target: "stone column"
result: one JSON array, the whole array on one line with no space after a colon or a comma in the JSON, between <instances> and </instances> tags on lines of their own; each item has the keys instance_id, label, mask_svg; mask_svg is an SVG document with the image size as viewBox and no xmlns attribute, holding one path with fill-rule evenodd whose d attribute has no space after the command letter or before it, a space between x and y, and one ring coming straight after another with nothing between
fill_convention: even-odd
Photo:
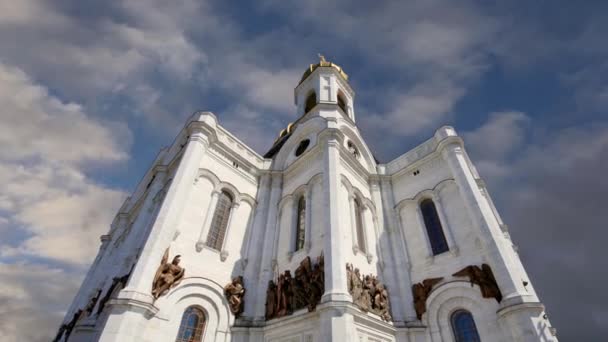
<instances>
[{"instance_id":1,"label":"stone column","mask_svg":"<svg viewBox=\"0 0 608 342\"><path fill-rule=\"evenodd\" d=\"M341 231L339 216L339 193L340 173L339 175L340 152L340 141L336 133L332 132L325 139L324 163L323 186L325 188L323 201L325 210L323 226L325 231L324 246L325 272L325 292L321 300L322 302L333 301L345 301L352 302L352 298L347 289L345 247L344 249L343 242L345 234Z\"/></svg>"},{"instance_id":2,"label":"stone column","mask_svg":"<svg viewBox=\"0 0 608 342\"><path fill-rule=\"evenodd\" d=\"M257 286L257 293L255 301L256 309L255 315L256 319L263 320L265 315L265 305L266 291L268 286L268 282L274 278L274 266L272 262L274 258L273 251L277 225L276 225L278 210L278 206L282 191L282 173L271 174L270 198L268 204L268 215L265 223L265 227L263 243L263 248L261 252L261 258L259 270L259 282Z\"/></svg>"},{"instance_id":3,"label":"stone column","mask_svg":"<svg viewBox=\"0 0 608 342\"><path fill-rule=\"evenodd\" d=\"M259 248L264 242L266 216L268 208L268 202L269 198L271 177L267 173L261 175L259 181L259 188L257 198L257 205L252 210L252 218L249 246L245 257L247 261L247 265L243 276L246 288L251 289L262 287L266 290L267 284L262 284L260 277L260 271L262 254L263 250ZM244 311L242 317L252 320L256 316L264 317L265 291L263 299L258 297L259 292L247 292L245 300L248 302L244 307ZM261 304L255 304L261 301ZM261 311L257 310L261 307Z\"/></svg>"},{"instance_id":4,"label":"stone column","mask_svg":"<svg viewBox=\"0 0 608 342\"><path fill-rule=\"evenodd\" d=\"M412 284L410 276L410 271L411 265L408 250L403 235L404 233L401 218L399 211L395 209L395 203L392 190L392 185L389 179L382 178L380 182L380 187L383 203L386 207L384 212L387 229L389 236L387 237L389 246L390 246L394 256L394 269L396 282L399 286L398 289L392 289L393 292L398 291L402 303L391 303L395 314L400 313L403 321L413 321L417 320L413 302L413 296L411 290Z\"/></svg>"},{"instance_id":5,"label":"stone column","mask_svg":"<svg viewBox=\"0 0 608 342\"><path fill-rule=\"evenodd\" d=\"M199 236L198 240L195 246L197 252L201 251L206 242L205 239L206 234L207 234L213 218L214 214L219 198L220 193L216 190L212 190L211 196L208 208L205 217L204 222L201 228L201 232Z\"/></svg>"}]
</instances>

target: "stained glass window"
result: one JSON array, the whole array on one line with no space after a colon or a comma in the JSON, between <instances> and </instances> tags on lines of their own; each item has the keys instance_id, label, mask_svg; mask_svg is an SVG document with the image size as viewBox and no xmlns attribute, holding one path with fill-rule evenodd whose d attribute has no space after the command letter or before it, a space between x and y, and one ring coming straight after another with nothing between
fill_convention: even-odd
<instances>
[{"instance_id":1,"label":"stained glass window","mask_svg":"<svg viewBox=\"0 0 608 342\"><path fill-rule=\"evenodd\" d=\"M420 207L427 233L431 246L432 251L434 255L440 254L449 250L449 249L438 214L435 205L431 199L426 199L420 203Z\"/></svg>"},{"instance_id":2,"label":"stained glass window","mask_svg":"<svg viewBox=\"0 0 608 342\"><path fill-rule=\"evenodd\" d=\"M203 335L206 321L203 311L195 307L187 308L182 317L179 331L175 342L201 342Z\"/></svg>"},{"instance_id":3,"label":"stained glass window","mask_svg":"<svg viewBox=\"0 0 608 342\"><path fill-rule=\"evenodd\" d=\"M295 250L298 251L304 247L305 239L305 226L306 206L306 202L303 195L301 196L298 202L297 211L296 237L295 246Z\"/></svg>"},{"instance_id":4,"label":"stained glass window","mask_svg":"<svg viewBox=\"0 0 608 342\"><path fill-rule=\"evenodd\" d=\"M207 239L207 246L217 250L221 250L227 227L233 200L231 195L225 191L222 191L219 196L217 204Z\"/></svg>"},{"instance_id":5,"label":"stained glass window","mask_svg":"<svg viewBox=\"0 0 608 342\"><path fill-rule=\"evenodd\" d=\"M451 319L452 331L453 329L455 340L457 342L479 342L481 341L478 333L476 327L474 320L470 312L463 310L458 310L452 314Z\"/></svg>"},{"instance_id":6,"label":"stained glass window","mask_svg":"<svg viewBox=\"0 0 608 342\"><path fill-rule=\"evenodd\" d=\"M363 221L363 216L362 218L363 213L361 204L358 199L355 198L354 201L355 213L356 227L357 241L358 247L361 252L366 253L366 247L365 243Z\"/></svg>"}]
</instances>

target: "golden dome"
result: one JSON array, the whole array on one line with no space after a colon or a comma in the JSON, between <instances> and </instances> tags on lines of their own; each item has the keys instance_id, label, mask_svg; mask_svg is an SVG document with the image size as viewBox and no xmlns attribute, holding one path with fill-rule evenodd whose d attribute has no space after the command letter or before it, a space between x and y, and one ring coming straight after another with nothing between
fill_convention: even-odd
<instances>
[{"instance_id":1,"label":"golden dome","mask_svg":"<svg viewBox=\"0 0 608 342\"><path fill-rule=\"evenodd\" d=\"M337 70L340 75L347 81L348 81L348 76L340 66L332 62L330 62L326 61L324 56L323 55L319 55L320 60L319 63L315 64L310 64L308 68L305 71L298 85L302 83L310 74L319 67L331 67Z\"/></svg>"}]
</instances>

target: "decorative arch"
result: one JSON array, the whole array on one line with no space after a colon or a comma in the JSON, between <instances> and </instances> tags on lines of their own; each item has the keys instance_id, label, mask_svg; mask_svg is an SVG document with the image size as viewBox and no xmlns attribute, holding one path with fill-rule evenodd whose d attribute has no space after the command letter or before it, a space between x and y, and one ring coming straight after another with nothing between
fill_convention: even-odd
<instances>
[{"instance_id":1,"label":"decorative arch","mask_svg":"<svg viewBox=\"0 0 608 342\"><path fill-rule=\"evenodd\" d=\"M242 201L249 203L252 207L256 205L256 200L252 196L248 194L242 193L232 184L228 182L222 181L221 182L220 178L211 171L207 169L198 169L197 179L202 178L206 179L210 181L215 191L220 192L224 190L231 194L233 198L236 203L240 203Z\"/></svg>"},{"instance_id":2,"label":"decorative arch","mask_svg":"<svg viewBox=\"0 0 608 342\"><path fill-rule=\"evenodd\" d=\"M456 281L452 281L437 286L430 294L426 301L427 311L422 317L422 322L429 327L432 342L456 342L451 324L451 317L453 313L459 310L465 310L471 313L475 320L479 335L482 341L486 341L494 340L497 333L500 333L500 328L497 324L498 319L496 313L500 306L494 299L481 298L479 286L475 285L471 286L470 282Z\"/></svg>"},{"instance_id":3,"label":"decorative arch","mask_svg":"<svg viewBox=\"0 0 608 342\"><path fill-rule=\"evenodd\" d=\"M341 184L344 186L348 193L349 199L348 198L351 215L351 234L353 241L353 251L356 255L360 251L366 255L368 263L372 263L373 257L369 247L378 242L380 238L378 230L378 221L376 208L373 202L367 197L356 187L352 185L348 178L343 173L341 176ZM364 210L369 210L371 214L372 227L366 227L364 220ZM359 229L360 225L359 220L364 221L362 222L363 235ZM382 264L380 253L376 253L381 264ZM373 236L368 233L373 230ZM357 202L360 204L360 208L357 207Z\"/></svg>"},{"instance_id":4,"label":"decorative arch","mask_svg":"<svg viewBox=\"0 0 608 342\"><path fill-rule=\"evenodd\" d=\"M415 202L418 204L426 198L433 197L440 191L449 184L456 184L454 178L449 178L439 181L433 188L429 188L421 190L413 196L408 198L403 199L395 205L395 209L400 210L409 203Z\"/></svg>"},{"instance_id":5,"label":"decorative arch","mask_svg":"<svg viewBox=\"0 0 608 342\"><path fill-rule=\"evenodd\" d=\"M455 186L456 184L454 179L450 178L439 181L432 189L425 189L421 190L412 197L403 199L397 203L394 207L400 221L403 220L402 211L408 206L415 206L416 208L418 219L418 224L423 231L419 232L425 236L421 237L426 240L428 249L431 251L430 256L436 255L433 245L433 239L424 220L422 211L420 206L424 200L432 199L441 225L443 237L447 245L447 250L451 250L452 252L456 252L458 248L456 244L455 237L447 220L439 193L448 186L452 185Z\"/></svg>"},{"instance_id":6,"label":"decorative arch","mask_svg":"<svg viewBox=\"0 0 608 342\"><path fill-rule=\"evenodd\" d=\"M230 341L230 327L234 322L234 317L230 314L229 306L223 294L223 288L217 283L212 280L201 277L190 277L184 279L179 286L173 289L165 296L158 299L155 305L159 308L159 312L154 316L159 319L159 329L149 332L149 334L155 334L149 338L153 340L175 341L180 325L183 314L189 307L195 307L200 309L204 313L206 320L206 326L202 338L203 341L221 341L225 342ZM158 337L159 332L164 335Z\"/></svg>"},{"instance_id":7,"label":"decorative arch","mask_svg":"<svg viewBox=\"0 0 608 342\"><path fill-rule=\"evenodd\" d=\"M360 160L364 161L363 165L367 172L372 172L372 169L376 163L374 158L369 148L356 132L352 129L350 124L342 123L339 128L339 129L345 137L344 141L352 141L358 148L360 155ZM346 145L343 146L346 148Z\"/></svg>"}]
</instances>

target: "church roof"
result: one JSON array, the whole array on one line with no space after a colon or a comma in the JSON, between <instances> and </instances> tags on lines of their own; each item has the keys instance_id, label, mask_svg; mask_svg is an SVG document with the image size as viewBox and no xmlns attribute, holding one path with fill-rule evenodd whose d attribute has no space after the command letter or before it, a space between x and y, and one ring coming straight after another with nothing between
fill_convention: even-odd
<instances>
[{"instance_id":1,"label":"church roof","mask_svg":"<svg viewBox=\"0 0 608 342\"><path fill-rule=\"evenodd\" d=\"M319 55L320 60L319 63L315 64L310 64L308 68L305 71L298 85L300 84L319 67L329 67L333 68L338 71L339 74L347 81L348 81L348 76L340 66L332 62L326 61L325 57L323 55Z\"/></svg>"}]
</instances>

